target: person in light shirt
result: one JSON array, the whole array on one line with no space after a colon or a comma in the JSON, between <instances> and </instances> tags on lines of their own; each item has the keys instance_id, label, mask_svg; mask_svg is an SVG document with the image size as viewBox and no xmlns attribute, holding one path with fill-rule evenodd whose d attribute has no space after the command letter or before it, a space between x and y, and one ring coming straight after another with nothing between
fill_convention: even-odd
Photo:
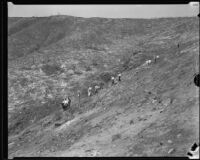
<instances>
[{"instance_id":1,"label":"person in light shirt","mask_svg":"<svg viewBox=\"0 0 200 160\"><path fill-rule=\"evenodd\" d=\"M93 87L89 87L88 90L88 97L90 97L91 96L92 88Z\"/></svg>"},{"instance_id":2,"label":"person in light shirt","mask_svg":"<svg viewBox=\"0 0 200 160\"><path fill-rule=\"evenodd\" d=\"M112 75L111 80L112 85L116 84L115 83L115 79Z\"/></svg>"},{"instance_id":3,"label":"person in light shirt","mask_svg":"<svg viewBox=\"0 0 200 160\"><path fill-rule=\"evenodd\" d=\"M95 88L95 94L97 94L100 88L100 86L96 85Z\"/></svg>"}]
</instances>

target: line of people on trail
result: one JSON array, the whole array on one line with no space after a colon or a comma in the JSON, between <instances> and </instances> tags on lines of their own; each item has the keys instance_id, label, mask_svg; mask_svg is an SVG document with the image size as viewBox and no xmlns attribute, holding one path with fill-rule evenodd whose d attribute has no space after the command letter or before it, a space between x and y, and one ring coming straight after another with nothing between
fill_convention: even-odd
<instances>
[{"instance_id":1,"label":"line of people on trail","mask_svg":"<svg viewBox=\"0 0 200 160\"><path fill-rule=\"evenodd\" d=\"M71 100L69 96L66 98L65 97L61 104L62 107L64 111L65 111L70 108L71 104ZM93 93L96 94L98 93L100 89L101 89L103 88L99 85L95 85L94 87L94 91ZM90 86L87 91L88 93L88 97L92 96L92 91L93 91L92 87ZM113 85L117 84L116 80L114 76L112 76L111 79L111 85ZM120 83L121 80L121 73L118 73L117 78ZM80 99L80 91L78 91L78 96Z\"/></svg>"},{"instance_id":2,"label":"line of people on trail","mask_svg":"<svg viewBox=\"0 0 200 160\"><path fill-rule=\"evenodd\" d=\"M71 101L70 97L67 97L66 99L65 97L61 104L64 111L66 111L69 107L70 109ZM159 55L154 55L153 60L146 60L144 64L142 66L150 65L154 60L154 64L155 63L158 61L156 60L160 58ZM116 80L117 78L120 83L121 79L121 73L118 73L117 77L116 79L113 75L111 78L111 84L112 86L116 84L117 84L117 80ZM97 94L101 88L99 85L95 85L94 89L94 93ZM92 87L89 87L87 91L88 93L88 97L92 96ZM78 91L78 96L80 99L80 91ZM180 47L179 42L177 45L178 49Z\"/></svg>"},{"instance_id":3,"label":"line of people on trail","mask_svg":"<svg viewBox=\"0 0 200 160\"><path fill-rule=\"evenodd\" d=\"M101 88L102 90L102 87L98 85L95 85L94 88L94 94L97 94L98 93ZM116 78L113 76L111 76L111 85L113 85L117 84ZM88 90L88 97L92 96L92 87L89 87ZM121 81L121 73L118 73L117 77L119 82Z\"/></svg>"},{"instance_id":4,"label":"line of people on trail","mask_svg":"<svg viewBox=\"0 0 200 160\"><path fill-rule=\"evenodd\" d=\"M90 86L87 91L88 95L88 97L92 96L92 93L97 94L102 87L99 85L95 85L94 88L94 93L92 87ZM70 97L66 97L68 98L65 98L61 104L64 111L66 111L69 107L70 109L71 101ZM121 80L121 73L119 73L118 72L117 77L111 76L111 84L112 86L116 84L117 84L117 80L119 83ZM148 65L152 63L152 60L146 60L144 64L143 65L143 66ZM158 55L154 55L154 62L155 64L158 58L159 60L159 56ZM80 90L78 93L78 97L80 98Z\"/></svg>"},{"instance_id":5,"label":"line of people on trail","mask_svg":"<svg viewBox=\"0 0 200 160\"><path fill-rule=\"evenodd\" d=\"M155 63L158 61L156 60L160 58L159 55L154 55L153 60L146 60L144 64L142 66L150 65L154 60L154 64Z\"/></svg>"},{"instance_id":6,"label":"line of people on trail","mask_svg":"<svg viewBox=\"0 0 200 160\"><path fill-rule=\"evenodd\" d=\"M113 75L111 78L111 84L113 85L117 84L117 80L116 80L117 78L120 83L121 79L121 73L118 73L117 77L116 79Z\"/></svg>"}]
</instances>

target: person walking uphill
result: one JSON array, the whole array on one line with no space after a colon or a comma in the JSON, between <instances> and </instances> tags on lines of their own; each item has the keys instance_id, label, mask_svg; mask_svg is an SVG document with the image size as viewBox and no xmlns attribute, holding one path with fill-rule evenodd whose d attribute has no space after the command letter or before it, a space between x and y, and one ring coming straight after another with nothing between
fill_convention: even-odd
<instances>
[{"instance_id":1,"label":"person walking uphill","mask_svg":"<svg viewBox=\"0 0 200 160\"><path fill-rule=\"evenodd\" d=\"M111 80L111 84L114 85L115 83L115 79L112 75Z\"/></svg>"},{"instance_id":2,"label":"person walking uphill","mask_svg":"<svg viewBox=\"0 0 200 160\"><path fill-rule=\"evenodd\" d=\"M100 86L96 85L95 88L95 94L97 94L100 88Z\"/></svg>"},{"instance_id":3,"label":"person walking uphill","mask_svg":"<svg viewBox=\"0 0 200 160\"><path fill-rule=\"evenodd\" d=\"M89 87L88 90L88 97L92 96L91 95L92 87Z\"/></svg>"},{"instance_id":4,"label":"person walking uphill","mask_svg":"<svg viewBox=\"0 0 200 160\"><path fill-rule=\"evenodd\" d=\"M81 93L79 89L77 93L78 93L78 103L79 109L81 107L80 100L80 95Z\"/></svg>"},{"instance_id":5,"label":"person walking uphill","mask_svg":"<svg viewBox=\"0 0 200 160\"><path fill-rule=\"evenodd\" d=\"M118 73L118 81L121 81L121 73Z\"/></svg>"},{"instance_id":6,"label":"person walking uphill","mask_svg":"<svg viewBox=\"0 0 200 160\"><path fill-rule=\"evenodd\" d=\"M156 62L159 57L158 55L154 55L154 63L156 63Z\"/></svg>"}]
</instances>

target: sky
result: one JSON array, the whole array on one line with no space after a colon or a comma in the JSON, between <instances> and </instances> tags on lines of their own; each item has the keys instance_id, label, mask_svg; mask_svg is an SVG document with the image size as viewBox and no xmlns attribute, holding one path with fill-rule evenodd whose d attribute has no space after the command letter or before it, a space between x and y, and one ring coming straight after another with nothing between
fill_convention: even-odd
<instances>
[{"instance_id":1,"label":"sky","mask_svg":"<svg viewBox=\"0 0 200 160\"><path fill-rule=\"evenodd\" d=\"M189 4L181 5L14 5L13 3L9 2L8 3L8 16L11 17L33 17L31 16L39 17L43 16L62 15L67 15L79 17L87 17L85 18L93 17L116 18L148 18L171 17L186 17L197 16L199 13L199 2L190 2Z\"/></svg>"}]
</instances>

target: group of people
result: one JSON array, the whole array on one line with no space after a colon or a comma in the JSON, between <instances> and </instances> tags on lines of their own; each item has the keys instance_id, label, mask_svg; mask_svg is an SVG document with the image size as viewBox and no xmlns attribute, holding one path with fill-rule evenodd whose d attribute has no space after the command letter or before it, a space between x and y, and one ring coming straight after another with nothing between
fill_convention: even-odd
<instances>
[{"instance_id":1,"label":"group of people","mask_svg":"<svg viewBox=\"0 0 200 160\"><path fill-rule=\"evenodd\" d=\"M113 85L117 84L117 80L116 80L117 78L120 83L121 79L121 73L118 73L117 77L116 79L113 75L111 78L111 84Z\"/></svg>"},{"instance_id":2,"label":"group of people","mask_svg":"<svg viewBox=\"0 0 200 160\"><path fill-rule=\"evenodd\" d=\"M97 94L102 87L100 85L96 85L94 86L94 90L93 92L93 88L90 86L87 91L88 95L88 97L92 96L92 93ZM70 109L71 101L70 97L66 97L68 98L65 98L61 104L64 111L68 109L69 107ZM112 86L116 84L117 84L117 80L119 83L121 80L121 73L119 73L118 72L117 77L111 76L111 84ZM148 60L142 65L148 65L152 63L152 60ZM156 62L159 57L158 55L154 55L154 63L156 63ZM79 99L80 97L80 90L78 93Z\"/></svg>"},{"instance_id":3,"label":"group of people","mask_svg":"<svg viewBox=\"0 0 200 160\"><path fill-rule=\"evenodd\" d=\"M98 85L95 85L94 88L94 92L93 93L96 94L98 93L101 88L102 90L102 87ZM113 85L117 83L116 80L116 79L113 75L111 78L111 84ZM90 86L88 89L88 97L92 96L92 87ZM121 81L121 73L118 73L117 77L118 81Z\"/></svg>"},{"instance_id":4,"label":"group of people","mask_svg":"<svg viewBox=\"0 0 200 160\"><path fill-rule=\"evenodd\" d=\"M94 88L94 94L97 94L98 92L101 88L99 85L95 85ZM92 87L89 87L87 91L88 91L88 97L92 96Z\"/></svg>"},{"instance_id":5,"label":"group of people","mask_svg":"<svg viewBox=\"0 0 200 160\"><path fill-rule=\"evenodd\" d=\"M94 87L94 91L93 88L90 86L87 91L88 93L88 97L92 96L92 93L97 94L102 87L99 85L95 85ZM71 100L69 96L66 98L65 97L61 104L64 111L66 111L69 107L70 109L71 101ZM117 79L120 83L121 79L121 73L118 73L117 77L115 78L113 75L111 78L111 85L113 85L117 84ZM80 97L80 91L78 91L78 97Z\"/></svg>"},{"instance_id":6,"label":"group of people","mask_svg":"<svg viewBox=\"0 0 200 160\"><path fill-rule=\"evenodd\" d=\"M97 94L102 87L99 85L95 85L94 88L94 92L93 89L91 86L90 86L87 91L88 95L88 97L92 96L92 93ZM68 109L66 108L70 108L71 103L71 99L68 97L66 98L65 98L61 104L62 104L62 107L64 111ZM111 76L111 85L113 85L117 84L117 80L119 83L121 80L121 73L119 73L118 72L117 77ZM152 63L152 60L148 60L142 65L148 65ZM156 63L156 62L159 57L158 55L154 55L154 63ZM79 90L78 95L80 98L80 92Z\"/></svg>"},{"instance_id":7,"label":"group of people","mask_svg":"<svg viewBox=\"0 0 200 160\"><path fill-rule=\"evenodd\" d=\"M146 60L144 64L142 65L145 66L151 64L154 59L154 63L156 63L158 58L160 57L158 55L154 55L154 56L153 60Z\"/></svg>"}]
</instances>

